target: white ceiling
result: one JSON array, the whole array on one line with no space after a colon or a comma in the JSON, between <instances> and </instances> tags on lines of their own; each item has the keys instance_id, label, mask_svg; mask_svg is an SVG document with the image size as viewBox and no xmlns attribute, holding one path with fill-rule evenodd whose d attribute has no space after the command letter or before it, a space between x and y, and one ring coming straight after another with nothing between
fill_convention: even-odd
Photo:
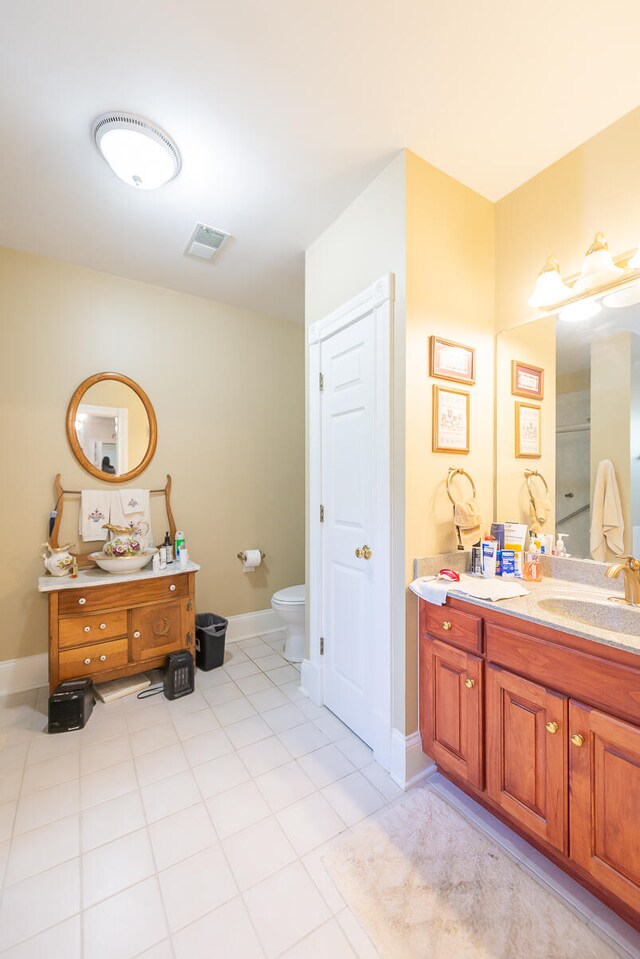
<instances>
[{"instance_id":1,"label":"white ceiling","mask_svg":"<svg viewBox=\"0 0 640 959\"><path fill-rule=\"evenodd\" d=\"M539 0L534 4L508 0L473 3L469 0L270 0L180 0L108 0L0 0L0 243L296 320L303 319L303 251L404 145L494 201L639 104L640 8L636 0ZM174 138L184 156L180 177L156 192L137 192L118 181L95 150L89 133L92 119L109 108L137 112L162 125ZM207 263L183 257L183 249L197 219L234 234L217 261Z\"/></svg>"}]
</instances>

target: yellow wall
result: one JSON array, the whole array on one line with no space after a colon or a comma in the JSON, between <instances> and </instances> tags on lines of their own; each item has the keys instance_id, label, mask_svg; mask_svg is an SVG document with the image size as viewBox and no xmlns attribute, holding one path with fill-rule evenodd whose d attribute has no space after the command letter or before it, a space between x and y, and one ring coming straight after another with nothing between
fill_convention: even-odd
<instances>
[{"instance_id":1,"label":"yellow wall","mask_svg":"<svg viewBox=\"0 0 640 959\"><path fill-rule=\"evenodd\" d=\"M91 373L107 369L125 373L141 384L155 406L158 423L158 448L150 466L134 483L152 488L164 486L166 472L174 478L173 507L177 525L185 531L192 558L203 567L197 578L197 609L233 614L268 608L273 591L302 581L304 573L303 326L198 298L3 248L0 252L0 431L3 453L0 494L3 503L2 532L8 550L0 588L0 660L44 652L47 644L46 600L36 592L36 579L43 571L38 548L46 538L48 514L53 505L53 477L59 471L67 488L96 488L101 484L82 470L72 456L65 434L65 414L73 389ZM260 547L268 553L265 567L253 574L243 574L235 553L246 547Z\"/></svg>"}]
</instances>

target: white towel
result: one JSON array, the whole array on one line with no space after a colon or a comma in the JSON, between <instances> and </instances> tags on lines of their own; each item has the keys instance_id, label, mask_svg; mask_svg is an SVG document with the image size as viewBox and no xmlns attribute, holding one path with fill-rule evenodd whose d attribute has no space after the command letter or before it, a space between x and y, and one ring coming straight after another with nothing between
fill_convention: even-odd
<instances>
[{"instance_id":1,"label":"white towel","mask_svg":"<svg viewBox=\"0 0 640 959\"><path fill-rule=\"evenodd\" d=\"M594 560L605 561L606 549L619 556L624 554L624 521L619 491L613 464L610 460L604 460L598 463L591 512L590 549L591 556Z\"/></svg>"},{"instance_id":2,"label":"white towel","mask_svg":"<svg viewBox=\"0 0 640 959\"><path fill-rule=\"evenodd\" d=\"M495 601L528 595L529 591L516 581L504 580L500 578L482 579L470 576L462 573L459 583L447 580L439 580L434 577L422 577L415 580L409 585L409 589L422 599L435 605L443 605L449 592L453 591L480 599Z\"/></svg>"},{"instance_id":3,"label":"white towel","mask_svg":"<svg viewBox=\"0 0 640 959\"><path fill-rule=\"evenodd\" d=\"M111 523L118 526L127 527L138 532L144 542L145 547L153 546L153 537L151 527L150 502L149 490L137 490L126 489L110 492L111 518ZM133 511L132 503L139 504L140 509Z\"/></svg>"},{"instance_id":4,"label":"white towel","mask_svg":"<svg viewBox=\"0 0 640 959\"><path fill-rule=\"evenodd\" d=\"M456 584L449 580L439 580L434 576L418 578L409 584L409 589L416 594L419 598L423 599L432 604L441 606L445 603L449 590L455 588Z\"/></svg>"},{"instance_id":5,"label":"white towel","mask_svg":"<svg viewBox=\"0 0 640 959\"><path fill-rule=\"evenodd\" d=\"M103 541L107 540L107 530L102 529L103 524L109 522L110 510L110 493L106 491L92 490L81 490L78 530L79 535L84 542Z\"/></svg>"}]
</instances>

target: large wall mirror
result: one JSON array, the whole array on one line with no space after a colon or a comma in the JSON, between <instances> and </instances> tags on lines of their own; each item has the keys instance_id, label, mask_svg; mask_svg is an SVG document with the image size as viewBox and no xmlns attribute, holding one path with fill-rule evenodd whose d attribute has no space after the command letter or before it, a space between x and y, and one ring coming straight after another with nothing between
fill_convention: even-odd
<instances>
[{"instance_id":1,"label":"large wall mirror","mask_svg":"<svg viewBox=\"0 0 640 959\"><path fill-rule=\"evenodd\" d=\"M154 409L147 395L139 385L124 374L106 372L93 375L81 383L74 393L68 408L66 422L67 434L73 454L83 468L97 478L112 483L126 482L137 476L146 468L154 454L157 441L157 425Z\"/></svg>"},{"instance_id":2,"label":"large wall mirror","mask_svg":"<svg viewBox=\"0 0 640 959\"><path fill-rule=\"evenodd\" d=\"M591 558L590 535L595 477L599 464L606 459L613 463L624 519L624 553L637 555L640 544L640 285L604 297L593 316L571 321L551 315L497 335L497 410L496 515L499 520L529 522L529 499L524 469L537 470L547 479L551 495L551 509L544 531L568 533L567 550L574 557ZM545 369L544 398L524 401L540 408L541 430L539 456L528 459L515 457L515 402L522 398L512 394L511 368L513 360ZM607 551L606 561L615 558Z\"/></svg>"}]
</instances>

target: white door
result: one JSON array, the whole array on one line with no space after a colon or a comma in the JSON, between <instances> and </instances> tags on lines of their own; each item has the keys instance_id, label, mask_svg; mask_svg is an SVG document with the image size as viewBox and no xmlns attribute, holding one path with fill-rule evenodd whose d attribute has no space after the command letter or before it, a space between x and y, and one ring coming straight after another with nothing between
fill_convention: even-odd
<instances>
[{"instance_id":1,"label":"white door","mask_svg":"<svg viewBox=\"0 0 640 959\"><path fill-rule=\"evenodd\" d=\"M322 633L324 644L324 700L327 707L368 744L373 746L375 697L371 650L376 614L375 574L379 541L375 503L375 360L374 312L369 313L321 342L320 357L323 387L321 395L322 497L324 520L322 527Z\"/></svg>"}]
</instances>

